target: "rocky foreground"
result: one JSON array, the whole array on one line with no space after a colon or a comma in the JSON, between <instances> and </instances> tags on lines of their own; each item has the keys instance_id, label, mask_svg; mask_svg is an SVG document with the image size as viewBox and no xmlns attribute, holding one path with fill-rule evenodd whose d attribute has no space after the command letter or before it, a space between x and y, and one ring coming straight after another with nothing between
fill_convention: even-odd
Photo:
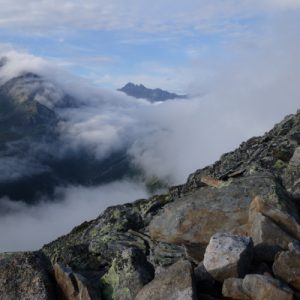
<instances>
[{"instance_id":1,"label":"rocky foreground","mask_svg":"<svg viewBox=\"0 0 300 300\"><path fill-rule=\"evenodd\" d=\"M83 299L133 299L140 300L239 299L243 300L260 299L300 299L300 110L294 115L289 116L262 137L255 137L244 143L235 151L225 154L214 164L191 174L184 185L171 188L168 194L109 208L95 220L81 224L68 234L47 245L37 252L0 254L0 299Z\"/></svg>"}]
</instances>

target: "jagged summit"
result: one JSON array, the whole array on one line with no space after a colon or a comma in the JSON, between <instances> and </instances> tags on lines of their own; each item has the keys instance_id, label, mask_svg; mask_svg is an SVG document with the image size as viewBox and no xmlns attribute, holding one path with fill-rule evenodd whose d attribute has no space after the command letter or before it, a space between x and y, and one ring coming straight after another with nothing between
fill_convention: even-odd
<instances>
[{"instance_id":1,"label":"jagged summit","mask_svg":"<svg viewBox=\"0 0 300 300\"><path fill-rule=\"evenodd\" d=\"M0 296L4 295L10 299L61 299L76 299L102 299L106 300L119 299L153 300L168 299L228 299L263 300L273 299L292 300L300 291L300 122L300 110L294 115L290 115L263 136L250 139L234 151L224 154L214 165L198 170L190 176L184 185L171 188L169 193L109 208L96 219L82 224L69 233L46 245L40 251L0 255ZM36 284L32 287L34 273Z\"/></svg>"},{"instance_id":2,"label":"jagged summit","mask_svg":"<svg viewBox=\"0 0 300 300\"><path fill-rule=\"evenodd\" d=\"M130 96L137 98L141 98L146 99L152 102L169 100L170 99L176 99L185 98L188 96L184 95L178 95L158 88L154 89L151 89L147 88L142 84L136 84L129 82L123 87L117 90L123 92Z\"/></svg>"}]
</instances>

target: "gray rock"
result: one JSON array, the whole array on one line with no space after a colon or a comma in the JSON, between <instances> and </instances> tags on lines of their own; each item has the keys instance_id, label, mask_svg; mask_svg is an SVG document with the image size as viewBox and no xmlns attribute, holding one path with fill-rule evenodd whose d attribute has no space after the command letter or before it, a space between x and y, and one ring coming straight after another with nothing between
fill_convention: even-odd
<instances>
[{"instance_id":1,"label":"gray rock","mask_svg":"<svg viewBox=\"0 0 300 300\"><path fill-rule=\"evenodd\" d=\"M134 299L137 294L142 287L153 279L154 275L154 269L151 264L148 263L145 256L140 250L134 249L128 249L123 251L120 255L115 258L106 274L101 278L102 290L102 295L104 299L109 300L129 300Z\"/></svg>"},{"instance_id":2,"label":"gray rock","mask_svg":"<svg viewBox=\"0 0 300 300\"><path fill-rule=\"evenodd\" d=\"M284 183L287 189L292 195L294 197L298 199L300 199L300 147L297 147L285 171L283 178Z\"/></svg>"},{"instance_id":3,"label":"gray rock","mask_svg":"<svg viewBox=\"0 0 300 300\"><path fill-rule=\"evenodd\" d=\"M260 212L255 213L255 215L252 211L251 217L249 221L250 225L250 236L252 237L255 248L255 256L256 260L263 261L274 261L274 257L278 252L288 248L288 244L295 240L291 236L284 231L269 218L264 216Z\"/></svg>"},{"instance_id":4,"label":"gray rock","mask_svg":"<svg viewBox=\"0 0 300 300\"><path fill-rule=\"evenodd\" d=\"M0 254L0 299L3 300L52 300L56 299L54 287L54 281L50 276L51 266L40 252L22 252L18 253L8 253Z\"/></svg>"},{"instance_id":5,"label":"gray rock","mask_svg":"<svg viewBox=\"0 0 300 300\"><path fill-rule=\"evenodd\" d=\"M243 279L237 278L229 278L224 281L222 289L222 293L224 297L232 299L245 300L251 300L252 298L247 295L243 289Z\"/></svg>"},{"instance_id":6,"label":"gray rock","mask_svg":"<svg viewBox=\"0 0 300 300\"><path fill-rule=\"evenodd\" d=\"M273 265L273 271L275 275L283 280L295 288L300 291L300 252L292 251L284 251L286 252L282 252L277 256L275 261Z\"/></svg>"},{"instance_id":7,"label":"gray rock","mask_svg":"<svg viewBox=\"0 0 300 300\"><path fill-rule=\"evenodd\" d=\"M192 268L190 262L181 260L169 267L164 271L160 273L155 279L143 287L137 295L135 300L160 300L164 299L173 300L189 300L196 299L196 292L193 287L192 272Z\"/></svg>"},{"instance_id":8,"label":"gray rock","mask_svg":"<svg viewBox=\"0 0 300 300\"><path fill-rule=\"evenodd\" d=\"M203 263L205 268L210 274L213 278L221 282L228 278L233 277L240 277L244 276L249 269L253 255L253 243L250 237L244 237L223 233L217 233L211 237L210 241L206 249Z\"/></svg>"},{"instance_id":9,"label":"gray rock","mask_svg":"<svg viewBox=\"0 0 300 300\"><path fill-rule=\"evenodd\" d=\"M254 300L274 300L272 299L281 300L293 300L293 291L287 286L278 280L268 276L253 274L249 274L251 275L246 275L244 279L243 278L242 288L249 297Z\"/></svg>"},{"instance_id":10,"label":"gray rock","mask_svg":"<svg viewBox=\"0 0 300 300\"><path fill-rule=\"evenodd\" d=\"M149 226L149 232L152 239L170 243L185 244L193 243L207 245L211 236L218 232L239 232L240 235L248 223L249 209L252 199L259 195L262 198L267 200L272 206L281 205L281 192L275 179L271 176L250 176L243 178L234 178L224 184L219 188L209 187L204 187L173 202L164 206L160 213L153 218ZM244 236L248 232L243 232Z\"/></svg>"},{"instance_id":11,"label":"gray rock","mask_svg":"<svg viewBox=\"0 0 300 300\"><path fill-rule=\"evenodd\" d=\"M281 187L277 184L277 186L274 186L275 190L267 197L256 196L251 203L249 221L251 222L252 217L251 214L252 212L259 213L269 218L281 228L292 236L296 239L300 239L300 220L296 204L292 201Z\"/></svg>"}]
</instances>

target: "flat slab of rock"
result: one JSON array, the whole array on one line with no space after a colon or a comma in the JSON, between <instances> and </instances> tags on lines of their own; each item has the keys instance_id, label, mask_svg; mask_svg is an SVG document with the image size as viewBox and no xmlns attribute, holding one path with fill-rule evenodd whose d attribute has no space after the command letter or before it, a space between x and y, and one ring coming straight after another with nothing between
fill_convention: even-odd
<instances>
[{"instance_id":1,"label":"flat slab of rock","mask_svg":"<svg viewBox=\"0 0 300 300\"><path fill-rule=\"evenodd\" d=\"M211 237L210 241L206 249L203 263L205 268L212 277L217 280L221 282L228 278L233 277L240 277L244 276L247 272L250 266L253 255L253 244L251 238L228 234L226 233L217 233Z\"/></svg>"},{"instance_id":2,"label":"flat slab of rock","mask_svg":"<svg viewBox=\"0 0 300 300\"><path fill-rule=\"evenodd\" d=\"M246 294L252 298L250 299L261 300L274 300L272 299L281 300L293 300L293 291L289 287L278 280L273 278L269 276L253 274L249 274L251 275L246 275L243 281L242 287Z\"/></svg>"},{"instance_id":3,"label":"flat slab of rock","mask_svg":"<svg viewBox=\"0 0 300 300\"><path fill-rule=\"evenodd\" d=\"M275 275L283 280L293 287L300 291L300 252L297 248L293 251L289 251L281 252L277 257L273 265L273 271Z\"/></svg>"},{"instance_id":4,"label":"flat slab of rock","mask_svg":"<svg viewBox=\"0 0 300 300\"><path fill-rule=\"evenodd\" d=\"M56 299L54 288L54 281L51 280L49 273L51 267L41 253L37 252L22 252L18 253L6 253L0 254L0 300L52 300Z\"/></svg>"},{"instance_id":5,"label":"flat slab of rock","mask_svg":"<svg viewBox=\"0 0 300 300\"><path fill-rule=\"evenodd\" d=\"M154 280L149 283L143 287L137 295L135 300L160 300L164 299L173 300L189 300L196 299L196 293L193 288L192 273L192 268L190 262L182 260L180 260L157 275Z\"/></svg>"},{"instance_id":6,"label":"flat slab of rock","mask_svg":"<svg viewBox=\"0 0 300 300\"><path fill-rule=\"evenodd\" d=\"M273 177L269 176L248 176L250 177L235 178L218 188L212 187L203 187L189 195L184 196L171 203L166 205L159 214L152 219L149 226L149 232L152 239L163 241L170 243L186 244L191 243L207 245L211 236L218 232L238 232L241 227L244 231L248 222L249 210L250 204L256 196L266 200L268 207L262 207L262 209L277 219L274 209L281 211L282 205L281 196L278 192L278 185ZM295 220L300 216L293 216ZM290 209L294 214L296 210ZM297 226L293 222L292 226ZM299 235L300 237L300 225L299 227ZM283 213L284 216L288 213Z\"/></svg>"}]
</instances>

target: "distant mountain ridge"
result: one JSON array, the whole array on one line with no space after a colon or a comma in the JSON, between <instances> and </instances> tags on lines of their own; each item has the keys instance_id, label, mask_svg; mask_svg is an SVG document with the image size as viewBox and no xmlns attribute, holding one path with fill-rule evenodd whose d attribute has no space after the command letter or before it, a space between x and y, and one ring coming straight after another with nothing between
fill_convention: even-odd
<instances>
[{"instance_id":1,"label":"distant mountain ridge","mask_svg":"<svg viewBox=\"0 0 300 300\"><path fill-rule=\"evenodd\" d=\"M123 87L117 90L123 92L129 96L146 99L152 102L163 101L164 101L172 99L183 99L188 97L185 95L180 95L163 90L159 88L154 89L150 89L146 87L142 84L136 84L129 82Z\"/></svg>"},{"instance_id":2,"label":"distant mountain ridge","mask_svg":"<svg viewBox=\"0 0 300 300\"><path fill-rule=\"evenodd\" d=\"M114 152L104 159L97 159L86 149L79 149L75 151L67 151L60 153L57 149L61 149L64 142L59 130L59 124L64 121L58 110L62 108L77 108L78 101L62 91L59 87L41 76L31 73L24 73L0 85L0 198L6 196L13 200L24 200L31 203L36 201L42 196L52 195L56 186L65 186L71 184L89 186L101 184L121 179L125 176L130 176L134 172L125 148Z\"/></svg>"}]
</instances>

